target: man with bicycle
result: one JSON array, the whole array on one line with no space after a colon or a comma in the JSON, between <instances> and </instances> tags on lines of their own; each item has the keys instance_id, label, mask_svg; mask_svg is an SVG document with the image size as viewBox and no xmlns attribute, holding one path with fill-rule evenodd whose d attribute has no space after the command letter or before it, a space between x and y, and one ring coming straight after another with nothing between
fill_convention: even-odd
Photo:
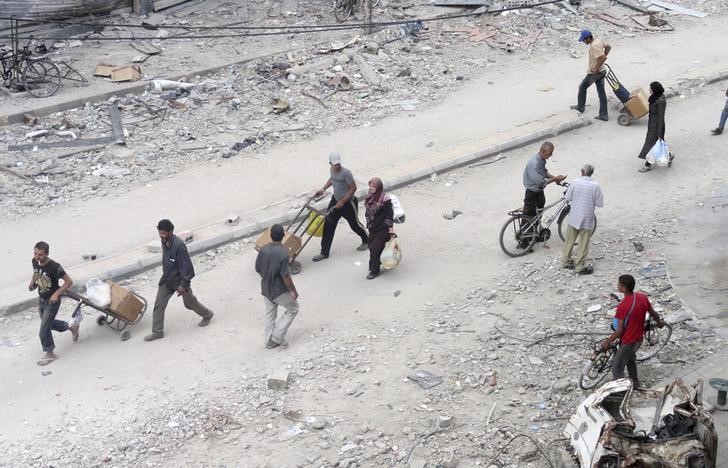
<instances>
[{"instance_id":1,"label":"man with bicycle","mask_svg":"<svg viewBox=\"0 0 728 468\"><path fill-rule=\"evenodd\" d=\"M523 173L523 184L525 189L524 204L524 214L532 218L536 216L538 212L537 210L543 208L545 204L545 200L544 187L553 182L560 183L567 177L563 175L552 176L546 169L546 162L553 154L554 148L554 144L549 141L545 141L541 146L538 153L529 159ZM519 248L526 248L529 244L527 240L522 240L519 244Z\"/></svg>"},{"instance_id":2,"label":"man with bicycle","mask_svg":"<svg viewBox=\"0 0 728 468\"><path fill-rule=\"evenodd\" d=\"M624 294L624 298L617 307L617 311L615 315L616 327L615 331L606 339L601 344L602 349L608 349L616 339L620 340L613 362L612 371L614 380L624 378L624 368L627 367L629 377L635 387L639 387L636 362L636 353L642 343L644 332L646 315L649 313L660 329L666 324L659 315L652 307L648 298L644 293L634 292L636 282L633 276L628 274L619 276L618 283L618 291Z\"/></svg>"}]
</instances>

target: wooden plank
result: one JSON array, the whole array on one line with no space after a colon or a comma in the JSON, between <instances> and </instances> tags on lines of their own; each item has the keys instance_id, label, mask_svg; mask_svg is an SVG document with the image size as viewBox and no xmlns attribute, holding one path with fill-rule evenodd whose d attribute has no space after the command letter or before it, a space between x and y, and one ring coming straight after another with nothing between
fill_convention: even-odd
<instances>
[{"instance_id":1,"label":"wooden plank","mask_svg":"<svg viewBox=\"0 0 728 468\"><path fill-rule=\"evenodd\" d=\"M681 14L700 18L704 18L709 15L706 13L686 8L680 5L660 0L650 0L651 4Z\"/></svg>"}]
</instances>

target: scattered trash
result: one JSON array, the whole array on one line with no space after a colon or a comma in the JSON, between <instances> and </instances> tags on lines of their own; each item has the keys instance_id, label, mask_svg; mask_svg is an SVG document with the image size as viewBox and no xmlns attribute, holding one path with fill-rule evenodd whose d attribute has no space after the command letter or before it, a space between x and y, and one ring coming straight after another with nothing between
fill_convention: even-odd
<instances>
[{"instance_id":1,"label":"scattered trash","mask_svg":"<svg viewBox=\"0 0 728 468\"><path fill-rule=\"evenodd\" d=\"M282 98L277 97L272 99L270 104L272 109L275 114L281 114L289 109L289 105L288 101Z\"/></svg>"},{"instance_id":2,"label":"scattered trash","mask_svg":"<svg viewBox=\"0 0 728 468\"><path fill-rule=\"evenodd\" d=\"M417 383L421 387L426 390L436 386L442 383L443 379L425 370L419 370L413 375L408 375L406 378Z\"/></svg>"},{"instance_id":3,"label":"scattered trash","mask_svg":"<svg viewBox=\"0 0 728 468\"><path fill-rule=\"evenodd\" d=\"M602 305L600 304L595 304L588 307L587 310L588 313L594 313L599 311L602 309Z\"/></svg>"},{"instance_id":4,"label":"scattered trash","mask_svg":"<svg viewBox=\"0 0 728 468\"><path fill-rule=\"evenodd\" d=\"M451 220L458 216L458 215L463 213L460 211L456 210L452 209L454 210L447 210L443 212L442 217L447 220Z\"/></svg>"},{"instance_id":5,"label":"scattered trash","mask_svg":"<svg viewBox=\"0 0 728 468\"><path fill-rule=\"evenodd\" d=\"M665 263L654 264L656 263L652 263L644 267L639 270L640 274L645 278L650 278L666 276L667 274L667 269Z\"/></svg>"}]
</instances>

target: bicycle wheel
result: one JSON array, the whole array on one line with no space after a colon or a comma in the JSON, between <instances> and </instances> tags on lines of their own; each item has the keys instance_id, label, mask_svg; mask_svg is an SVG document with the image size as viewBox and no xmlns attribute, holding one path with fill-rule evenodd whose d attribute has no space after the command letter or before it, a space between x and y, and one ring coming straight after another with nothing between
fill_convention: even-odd
<instances>
[{"instance_id":1,"label":"bicycle wheel","mask_svg":"<svg viewBox=\"0 0 728 468\"><path fill-rule=\"evenodd\" d=\"M354 0L334 0L334 15L338 22L342 22L346 21L351 14L353 10L353 4Z\"/></svg>"},{"instance_id":2,"label":"bicycle wheel","mask_svg":"<svg viewBox=\"0 0 728 468\"><path fill-rule=\"evenodd\" d=\"M557 221L558 227L558 233L560 238L564 243L567 229L568 222L567 221L568 215L570 211L570 206L566 206L563 210L559 217ZM597 219L595 215L595 220L594 231L596 230L597 224ZM578 241L576 241L574 245L578 245Z\"/></svg>"},{"instance_id":3,"label":"bicycle wheel","mask_svg":"<svg viewBox=\"0 0 728 468\"><path fill-rule=\"evenodd\" d=\"M653 357L665 347L669 341L672 333L672 328L668 323L662 328L658 328L654 323L649 321L645 332L643 342L636 354L636 361L642 362Z\"/></svg>"},{"instance_id":4,"label":"bicycle wheel","mask_svg":"<svg viewBox=\"0 0 728 468\"><path fill-rule=\"evenodd\" d=\"M28 93L35 97L40 98L50 97L56 93L60 87L61 83L61 73L59 67L54 63L47 59L40 59L27 62L22 74L22 83Z\"/></svg>"},{"instance_id":5,"label":"bicycle wheel","mask_svg":"<svg viewBox=\"0 0 728 468\"><path fill-rule=\"evenodd\" d=\"M583 390L591 390L605 380L611 370L614 353L614 348L609 348L608 350L599 352L595 357L587 362L581 372L579 379L579 387Z\"/></svg>"},{"instance_id":6,"label":"bicycle wheel","mask_svg":"<svg viewBox=\"0 0 728 468\"><path fill-rule=\"evenodd\" d=\"M499 240L500 246L504 253L512 257L519 257L525 255L531 251L536 241L536 236L532 234L530 227L531 222L530 218L518 215L510 217L500 230Z\"/></svg>"}]
</instances>

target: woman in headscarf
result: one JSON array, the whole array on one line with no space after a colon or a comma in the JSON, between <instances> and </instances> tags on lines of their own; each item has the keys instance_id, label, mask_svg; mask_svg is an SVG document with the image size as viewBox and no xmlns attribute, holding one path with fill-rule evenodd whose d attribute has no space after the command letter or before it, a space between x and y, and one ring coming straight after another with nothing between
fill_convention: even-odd
<instances>
[{"instance_id":1,"label":"woman in headscarf","mask_svg":"<svg viewBox=\"0 0 728 468\"><path fill-rule=\"evenodd\" d=\"M380 274L380 257L385 245L394 233L393 224L393 208L391 198L383 191L383 184L380 179L375 177L369 181L369 192L365 201L365 215L369 235L368 240L368 246L370 251L369 272L366 279L374 279Z\"/></svg>"},{"instance_id":2,"label":"woman in headscarf","mask_svg":"<svg viewBox=\"0 0 728 468\"><path fill-rule=\"evenodd\" d=\"M666 99L664 95L664 88L659 82L655 81L650 84L649 111L649 116L647 132L642 150L637 157L644 160L649 152L658 140L664 140L665 132L665 121ZM644 166L638 172L647 172L651 170L651 163L645 161ZM669 167L672 163L673 155L669 154Z\"/></svg>"}]
</instances>

